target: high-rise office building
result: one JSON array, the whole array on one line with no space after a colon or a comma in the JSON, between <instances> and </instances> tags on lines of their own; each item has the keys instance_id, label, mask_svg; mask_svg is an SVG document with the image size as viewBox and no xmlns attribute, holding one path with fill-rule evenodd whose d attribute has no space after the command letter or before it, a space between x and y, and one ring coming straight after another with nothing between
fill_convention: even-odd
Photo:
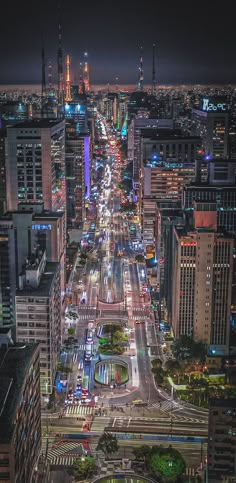
<instances>
[{"instance_id":1,"label":"high-rise office building","mask_svg":"<svg viewBox=\"0 0 236 483\"><path fill-rule=\"evenodd\" d=\"M40 391L39 350L39 345L35 344L13 344L10 336L5 329L4 331L0 331L0 382L1 388L0 401L0 480L6 483L18 482L23 483L27 482L31 483L36 481L37 466L41 448L41 424Z\"/></svg>"},{"instance_id":2,"label":"high-rise office building","mask_svg":"<svg viewBox=\"0 0 236 483\"><path fill-rule=\"evenodd\" d=\"M41 394L45 401L48 402L48 396L52 393L56 375L57 365L61 342L61 307L60 276L59 263L47 262L46 257L46 252L36 251L35 254L27 258L20 277L20 286L16 293L15 306L16 304L16 338L18 342L38 342L40 345L40 380Z\"/></svg>"},{"instance_id":3,"label":"high-rise office building","mask_svg":"<svg viewBox=\"0 0 236 483\"><path fill-rule=\"evenodd\" d=\"M80 134L76 131L76 126L73 122L66 125L66 170L67 192L67 206L68 226L73 227L80 226L85 215L86 200L88 200L90 196L91 168L90 163L91 156L90 149L90 135Z\"/></svg>"},{"instance_id":4,"label":"high-rise office building","mask_svg":"<svg viewBox=\"0 0 236 483\"><path fill-rule=\"evenodd\" d=\"M146 117L137 117L131 121L128 130L128 159L133 162L133 179L134 189L138 189L139 185L139 174L141 166L141 146L140 144L141 130L148 129L152 128L159 129L173 129L173 120L169 119L150 119Z\"/></svg>"},{"instance_id":5,"label":"high-rise office building","mask_svg":"<svg viewBox=\"0 0 236 483\"><path fill-rule=\"evenodd\" d=\"M65 261L66 239L66 225L64 212L52 212L48 210L43 210L44 206L42 202L36 203L19 203L19 209L13 212L7 212L0 220L0 307L0 325L7 326L15 326L15 297L16 289L19 288L19 276L22 271L22 267L25 263L26 258L39 249L47 252L47 261L59 263L60 267L61 294L63 299L65 288Z\"/></svg>"},{"instance_id":6,"label":"high-rise office building","mask_svg":"<svg viewBox=\"0 0 236 483\"><path fill-rule=\"evenodd\" d=\"M207 467L208 483L221 483L222 481L235 483L236 467L236 398L232 399L210 399L209 404L208 438L208 450Z\"/></svg>"},{"instance_id":7,"label":"high-rise office building","mask_svg":"<svg viewBox=\"0 0 236 483\"><path fill-rule=\"evenodd\" d=\"M5 212L6 208L6 155L5 150L6 134L6 130L4 129L0 129L0 216Z\"/></svg>"},{"instance_id":8,"label":"high-rise office building","mask_svg":"<svg viewBox=\"0 0 236 483\"><path fill-rule=\"evenodd\" d=\"M64 152L65 136L65 128L64 121L51 121L46 119L37 121L27 121L17 125L7 128L7 159L6 166L7 188L7 210L15 210L20 201L31 202L43 201L46 209L57 211L65 211L66 203L65 168L65 156Z\"/></svg>"},{"instance_id":9,"label":"high-rise office building","mask_svg":"<svg viewBox=\"0 0 236 483\"><path fill-rule=\"evenodd\" d=\"M151 243L154 238L154 225L156 206L157 201L175 201L180 203L184 186L190 184L197 177L198 165L197 161L200 142L200 138L183 135L180 130L154 129L147 129L141 130L140 142L141 144L141 165L139 181L140 185L139 198L142 226L144 248Z\"/></svg>"},{"instance_id":10,"label":"high-rise office building","mask_svg":"<svg viewBox=\"0 0 236 483\"><path fill-rule=\"evenodd\" d=\"M185 186L183 190L182 207L189 219L193 216L195 202L210 203L215 203L217 214L217 226L221 227L230 232L236 233L236 197L235 174L235 162L228 160L216 160L208 163L208 182L195 182Z\"/></svg>"},{"instance_id":11,"label":"high-rise office building","mask_svg":"<svg viewBox=\"0 0 236 483\"><path fill-rule=\"evenodd\" d=\"M229 114L227 110L227 105L225 99L214 97L212 98L206 97L201 100L200 109L192 109L192 132L193 134L201 137L202 141L202 145L206 159L216 158L227 158L229 154Z\"/></svg>"},{"instance_id":12,"label":"high-rise office building","mask_svg":"<svg viewBox=\"0 0 236 483\"><path fill-rule=\"evenodd\" d=\"M171 323L172 291L172 278L173 256L173 245L174 239L173 234L175 226L183 226L184 222L184 216L183 212L180 208L180 205L174 201L169 201L160 201L156 203L155 230L155 234L154 238L156 243L157 276L157 286L159 290L160 298L160 320L164 320L169 323Z\"/></svg>"},{"instance_id":13,"label":"high-rise office building","mask_svg":"<svg viewBox=\"0 0 236 483\"><path fill-rule=\"evenodd\" d=\"M172 279L172 324L175 337L182 335L191 335L197 340L203 341L208 347L209 354L223 355L228 354L229 348L230 318L231 296L233 265L233 251L234 241L233 237L217 229L217 218L215 205L199 203L195 207L195 226L193 230L182 227L176 227L174 231L174 251Z\"/></svg>"}]
</instances>

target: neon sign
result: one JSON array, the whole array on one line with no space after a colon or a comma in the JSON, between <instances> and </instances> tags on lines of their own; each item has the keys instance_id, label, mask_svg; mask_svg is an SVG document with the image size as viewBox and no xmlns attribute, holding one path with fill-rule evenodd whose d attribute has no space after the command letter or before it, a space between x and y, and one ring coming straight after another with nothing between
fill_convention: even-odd
<instances>
[{"instance_id":1,"label":"neon sign","mask_svg":"<svg viewBox=\"0 0 236 483\"><path fill-rule=\"evenodd\" d=\"M50 230L52 229L52 225L50 224L32 224L32 230Z\"/></svg>"},{"instance_id":2,"label":"neon sign","mask_svg":"<svg viewBox=\"0 0 236 483\"><path fill-rule=\"evenodd\" d=\"M203 98L202 110L205 111L209 112L210 111L226 111L226 103L224 102L215 103L211 102L208 98Z\"/></svg>"}]
</instances>

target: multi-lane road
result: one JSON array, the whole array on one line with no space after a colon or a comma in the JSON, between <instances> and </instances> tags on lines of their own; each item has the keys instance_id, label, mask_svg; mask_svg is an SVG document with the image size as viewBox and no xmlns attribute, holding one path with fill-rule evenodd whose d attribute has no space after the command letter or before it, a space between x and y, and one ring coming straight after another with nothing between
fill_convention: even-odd
<instances>
[{"instance_id":1,"label":"multi-lane road","mask_svg":"<svg viewBox=\"0 0 236 483\"><path fill-rule=\"evenodd\" d=\"M92 433L82 436L95 441L105 428L116 433L133 435L134 441L131 436L121 440L122 446L126 446L128 453L131 446L147 443L147 435L153 435L152 444L163 444L163 436L168 443L187 448L186 452L191 453L191 444L195 448L199 464L199 453L207 435L207 415L205 411L174 400L155 384L151 370L151 357L161 357L162 353L156 328L148 303L144 303L140 281L140 270L135 260L135 255L130 238L129 226L126 216L120 213L121 194L118 188L117 170L115 153L107 161L103 185L100 191L94 248L88 255L83 274L75 272L72 288L76 292L80 286L80 293L77 297L77 306L78 317L76 328L77 347L70 356L73 372L69 376L68 385L75 386L78 364L82 364L85 344L84 334L89 320L99 325L104 321L122 320L130 330L130 341L135 348L133 357L125 356L130 369L128 390L107 392L100 391L97 405L106 409L106 416L97 415L92 407L71 408L64 419L52 418L52 425L48 423L48 416L43 418L44 431L51 439L61 437L68 439L81 436L82 424L79 418L92 417L91 427ZM95 335L90 375L90 390L94 392L94 367L98 359L97 348L98 344ZM139 408L132 404L132 400L143 400L146 406ZM177 441L173 438L183 435L191 439ZM81 299L86 292L85 303L81 304ZM193 436L204 439L192 441ZM123 413L117 410L123 407Z\"/></svg>"}]
</instances>

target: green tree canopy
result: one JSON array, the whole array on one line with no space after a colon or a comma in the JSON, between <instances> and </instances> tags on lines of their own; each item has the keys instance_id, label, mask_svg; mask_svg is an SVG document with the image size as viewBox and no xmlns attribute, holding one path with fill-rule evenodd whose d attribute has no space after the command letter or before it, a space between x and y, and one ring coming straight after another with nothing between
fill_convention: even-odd
<instances>
[{"instance_id":1,"label":"green tree canopy","mask_svg":"<svg viewBox=\"0 0 236 483\"><path fill-rule=\"evenodd\" d=\"M158 368L162 367L162 360L159 358L155 358L157 359L153 359L151 362L153 368Z\"/></svg>"},{"instance_id":2,"label":"green tree canopy","mask_svg":"<svg viewBox=\"0 0 236 483\"><path fill-rule=\"evenodd\" d=\"M171 447L167 448L159 447L152 447L151 453L148 462L148 467L155 476L160 476L166 478L172 479L173 480L180 476L184 473L186 465L184 460L181 454L175 449Z\"/></svg>"},{"instance_id":3,"label":"green tree canopy","mask_svg":"<svg viewBox=\"0 0 236 483\"><path fill-rule=\"evenodd\" d=\"M92 476L95 472L96 466L96 461L94 457L83 457L75 460L73 468L74 470L74 474L75 478L79 481L83 481L88 478Z\"/></svg>"},{"instance_id":4,"label":"green tree canopy","mask_svg":"<svg viewBox=\"0 0 236 483\"><path fill-rule=\"evenodd\" d=\"M176 359L184 361L204 361L206 354L206 347L204 343L200 341L196 341L191 337L186 335L182 335L179 339L176 339L173 343L172 347L172 351L176 358Z\"/></svg>"},{"instance_id":5,"label":"green tree canopy","mask_svg":"<svg viewBox=\"0 0 236 483\"><path fill-rule=\"evenodd\" d=\"M72 336L75 335L75 328L68 328L68 335Z\"/></svg>"},{"instance_id":6,"label":"green tree canopy","mask_svg":"<svg viewBox=\"0 0 236 483\"><path fill-rule=\"evenodd\" d=\"M116 436L115 437L112 433L106 432L105 432L100 436L96 449L97 451L100 450L104 453L106 457L109 457L110 454L117 452L119 448Z\"/></svg>"}]
</instances>

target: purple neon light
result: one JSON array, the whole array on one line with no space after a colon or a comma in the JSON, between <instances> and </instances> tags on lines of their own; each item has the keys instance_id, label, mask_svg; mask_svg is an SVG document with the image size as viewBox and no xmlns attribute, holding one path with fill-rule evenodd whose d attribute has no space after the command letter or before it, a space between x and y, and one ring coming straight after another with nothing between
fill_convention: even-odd
<instances>
[{"instance_id":1,"label":"purple neon light","mask_svg":"<svg viewBox=\"0 0 236 483\"><path fill-rule=\"evenodd\" d=\"M90 141L89 136L85 136L84 139L84 159L85 163L84 176L84 181L86 189L86 193L87 197L90 197L90 151L89 147Z\"/></svg>"}]
</instances>

